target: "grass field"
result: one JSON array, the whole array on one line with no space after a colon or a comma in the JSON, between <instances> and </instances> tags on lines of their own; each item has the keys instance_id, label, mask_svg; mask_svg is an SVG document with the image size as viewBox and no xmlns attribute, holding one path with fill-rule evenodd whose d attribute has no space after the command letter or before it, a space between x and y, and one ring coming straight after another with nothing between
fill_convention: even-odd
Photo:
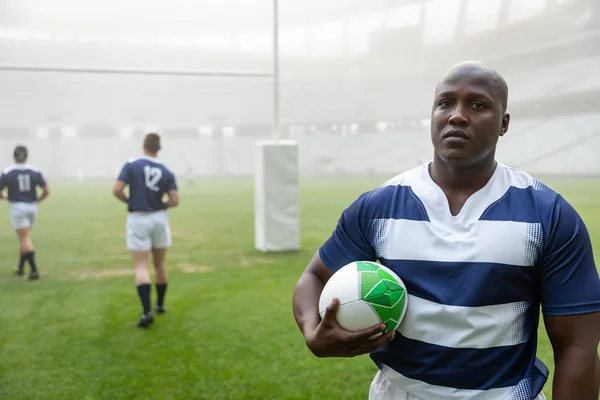
<instances>
[{"instance_id":1,"label":"grass field","mask_svg":"<svg viewBox=\"0 0 600 400\"><path fill-rule=\"evenodd\" d=\"M309 178L301 180L302 251L286 254L263 254L253 249L253 191L251 179L202 180L191 185L181 184L181 207L170 211L174 243L169 253L170 284L167 296L168 314L159 317L150 331L134 328L140 309L124 239L125 208L110 193L112 182L54 184L51 198L42 205L34 234L38 261L44 279L31 283L14 276L17 243L9 224L7 203L0 204L0 400L182 399L365 399L375 368L367 355L353 359L317 359L306 349L291 312L291 294L299 275L316 249L330 235L341 211L359 194L382 182L382 177L344 178ZM600 254L600 180L546 180L563 194L583 216L592 236L596 254ZM544 331L540 332L539 357L552 366L551 350Z\"/></svg>"}]
</instances>

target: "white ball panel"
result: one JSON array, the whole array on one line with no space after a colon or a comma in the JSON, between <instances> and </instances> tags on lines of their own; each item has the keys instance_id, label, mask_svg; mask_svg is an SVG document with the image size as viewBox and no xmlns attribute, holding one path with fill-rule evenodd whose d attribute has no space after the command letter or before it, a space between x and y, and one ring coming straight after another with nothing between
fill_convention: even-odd
<instances>
[{"instance_id":1,"label":"white ball panel","mask_svg":"<svg viewBox=\"0 0 600 400\"><path fill-rule=\"evenodd\" d=\"M345 304L340 307L337 313L337 320L341 327L350 331L357 331L366 329L378 324L381 323L379 317L369 304L361 300L353 303Z\"/></svg>"},{"instance_id":2,"label":"white ball panel","mask_svg":"<svg viewBox=\"0 0 600 400\"><path fill-rule=\"evenodd\" d=\"M340 300L340 306L356 301L360 299L360 293L357 268L355 264L350 264L338 270L329 280L326 284L321 294L319 302L319 311L322 317L326 309L335 296Z\"/></svg>"}]
</instances>

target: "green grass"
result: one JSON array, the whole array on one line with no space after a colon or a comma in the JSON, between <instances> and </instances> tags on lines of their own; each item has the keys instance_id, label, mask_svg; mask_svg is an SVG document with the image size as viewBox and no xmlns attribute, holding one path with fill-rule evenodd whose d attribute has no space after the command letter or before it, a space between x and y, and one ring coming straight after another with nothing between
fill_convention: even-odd
<instances>
[{"instance_id":1,"label":"green grass","mask_svg":"<svg viewBox=\"0 0 600 400\"><path fill-rule=\"evenodd\" d=\"M125 209L110 193L111 182L55 183L52 196L42 207L34 233L38 261L44 275L42 281L29 283L13 276L17 243L9 224L7 203L0 204L0 398L10 400L49 399L75 400L118 399L366 399L369 385L376 369L367 355L353 359L317 359L306 349L291 312L291 294L299 275L318 246L330 235L341 211L359 194L382 182L380 177L346 178L306 178L301 182L302 250L296 253L262 254L253 248L253 192L251 179L206 180L181 187L182 205L170 212L174 243L169 252L170 284L167 299L171 312L161 317L148 332L134 327L140 308L134 286L128 254L124 246ZM585 220L592 236L596 254L600 254L600 185L598 180L555 180L549 182L574 204ZM551 350L543 328L540 333L539 357L552 366Z\"/></svg>"}]
</instances>

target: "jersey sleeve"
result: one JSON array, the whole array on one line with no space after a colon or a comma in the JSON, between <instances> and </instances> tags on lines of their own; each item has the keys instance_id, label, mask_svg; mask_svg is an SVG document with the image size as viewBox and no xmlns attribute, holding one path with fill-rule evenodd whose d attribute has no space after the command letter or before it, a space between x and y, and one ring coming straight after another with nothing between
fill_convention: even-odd
<instances>
[{"instance_id":1,"label":"jersey sleeve","mask_svg":"<svg viewBox=\"0 0 600 400\"><path fill-rule=\"evenodd\" d=\"M7 185L6 178L6 174L2 173L0 173L0 191L1 191L5 189Z\"/></svg>"},{"instance_id":2,"label":"jersey sleeve","mask_svg":"<svg viewBox=\"0 0 600 400\"><path fill-rule=\"evenodd\" d=\"M39 171L36 175L37 181L37 185L43 188L47 186L47 183L42 173L40 172Z\"/></svg>"},{"instance_id":3,"label":"jersey sleeve","mask_svg":"<svg viewBox=\"0 0 600 400\"><path fill-rule=\"evenodd\" d=\"M322 260L328 268L335 272L348 263L355 261L376 261L376 252L372 244L371 235L369 230L370 222L368 206L368 192L361 196L347 208L343 212L332 235L319 249L319 254Z\"/></svg>"},{"instance_id":4,"label":"jersey sleeve","mask_svg":"<svg viewBox=\"0 0 600 400\"><path fill-rule=\"evenodd\" d=\"M178 188L175 175L172 172L170 175L170 179L168 187L168 191L178 190Z\"/></svg>"},{"instance_id":5,"label":"jersey sleeve","mask_svg":"<svg viewBox=\"0 0 600 400\"><path fill-rule=\"evenodd\" d=\"M581 217L571 205L559 195L555 203L548 232L548 239L542 252L541 275L541 292L542 312L546 315L559 316L581 314L600 311L600 278L594 260L591 242L587 229Z\"/></svg>"},{"instance_id":6,"label":"jersey sleeve","mask_svg":"<svg viewBox=\"0 0 600 400\"><path fill-rule=\"evenodd\" d=\"M128 163L126 163L122 168L117 180L121 181L127 184L130 184L130 167L129 169L130 164Z\"/></svg>"}]
</instances>

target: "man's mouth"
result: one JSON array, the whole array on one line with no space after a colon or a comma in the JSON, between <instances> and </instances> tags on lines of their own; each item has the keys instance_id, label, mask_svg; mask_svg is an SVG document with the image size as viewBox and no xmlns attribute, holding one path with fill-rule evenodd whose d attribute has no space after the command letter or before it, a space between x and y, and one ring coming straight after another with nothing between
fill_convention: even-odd
<instances>
[{"instance_id":1,"label":"man's mouth","mask_svg":"<svg viewBox=\"0 0 600 400\"><path fill-rule=\"evenodd\" d=\"M452 129L443 135L443 139L448 139L452 138L454 139L469 140L469 137L464 131L456 129Z\"/></svg>"}]
</instances>

